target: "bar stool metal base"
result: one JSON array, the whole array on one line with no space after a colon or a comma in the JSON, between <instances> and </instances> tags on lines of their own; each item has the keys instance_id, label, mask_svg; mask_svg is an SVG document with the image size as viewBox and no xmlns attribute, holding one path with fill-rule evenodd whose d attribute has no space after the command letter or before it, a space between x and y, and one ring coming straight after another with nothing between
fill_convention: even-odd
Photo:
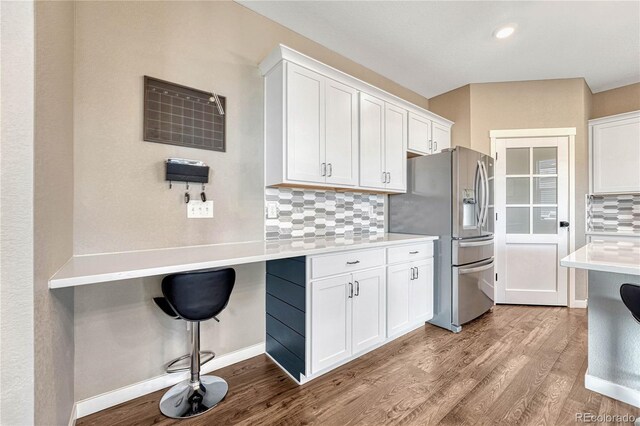
<instances>
[{"instance_id":1,"label":"bar stool metal base","mask_svg":"<svg viewBox=\"0 0 640 426\"><path fill-rule=\"evenodd\" d=\"M224 399L228 391L228 383L218 376L200 376L200 383L194 385L188 379L175 385L164 394L160 402L160 409L163 414L168 417L178 419L192 417L203 414L211 409Z\"/></svg>"}]
</instances>

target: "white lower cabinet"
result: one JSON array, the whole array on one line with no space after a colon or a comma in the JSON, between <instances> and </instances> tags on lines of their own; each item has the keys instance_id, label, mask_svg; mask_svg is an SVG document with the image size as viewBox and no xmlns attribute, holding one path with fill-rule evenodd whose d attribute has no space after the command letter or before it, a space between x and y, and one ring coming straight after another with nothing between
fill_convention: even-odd
<instances>
[{"instance_id":1,"label":"white lower cabinet","mask_svg":"<svg viewBox=\"0 0 640 426\"><path fill-rule=\"evenodd\" d=\"M385 277L384 268L378 268L373 270L354 273L353 278L354 294L352 300L352 348L354 354L358 353L378 344L385 340Z\"/></svg>"},{"instance_id":2,"label":"white lower cabinet","mask_svg":"<svg viewBox=\"0 0 640 426\"><path fill-rule=\"evenodd\" d=\"M385 337L385 280L384 267L311 282L311 355L312 373L316 373L384 341Z\"/></svg>"},{"instance_id":3,"label":"white lower cabinet","mask_svg":"<svg viewBox=\"0 0 640 426\"><path fill-rule=\"evenodd\" d=\"M351 295L352 289L352 283L351 274L311 282L311 354L312 372L314 373L350 357L352 352L352 329L351 325L352 311Z\"/></svg>"},{"instance_id":4,"label":"white lower cabinet","mask_svg":"<svg viewBox=\"0 0 640 426\"><path fill-rule=\"evenodd\" d=\"M387 337L394 337L414 327L427 321L433 317L433 258L399 264L388 267L387 290Z\"/></svg>"},{"instance_id":5,"label":"white lower cabinet","mask_svg":"<svg viewBox=\"0 0 640 426\"><path fill-rule=\"evenodd\" d=\"M433 317L433 242L396 245L385 249L353 250L340 253L314 256L307 259L307 304L310 323L307 345L310 356L307 360L307 379L313 378L382 344L390 338L394 338L411 330ZM387 261L398 263L387 266Z\"/></svg>"}]
</instances>

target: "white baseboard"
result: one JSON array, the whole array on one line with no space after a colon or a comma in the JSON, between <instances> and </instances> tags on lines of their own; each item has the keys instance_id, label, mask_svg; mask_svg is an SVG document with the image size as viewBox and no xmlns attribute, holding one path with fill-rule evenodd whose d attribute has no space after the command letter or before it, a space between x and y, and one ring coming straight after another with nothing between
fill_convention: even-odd
<instances>
[{"instance_id":1,"label":"white baseboard","mask_svg":"<svg viewBox=\"0 0 640 426\"><path fill-rule=\"evenodd\" d=\"M162 389L173 385L190 377L188 372L166 374L111 391L79 401L74 406L74 418L80 418L139 397ZM265 343L261 343L255 345L222 355L205 364L202 368L202 373L206 374L210 372L250 358L265 353Z\"/></svg>"},{"instance_id":2,"label":"white baseboard","mask_svg":"<svg viewBox=\"0 0 640 426\"><path fill-rule=\"evenodd\" d=\"M640 409L640 391L589 375L587 370L585 377L585 387L590 390L636 407Z\"/></svg>"},{"instance_id":3,"label":"white baseboard","mask_svg":"<svg viewBox=\"0 0 640 426\"><path fill-rule=\"evenodd\" d=\"M573 300L571 303L570 307L573 308L583 308L583 309L587 308L587 299L582 299L584 300Z\"/></svg>"},{"instance_id":4,"label":"white baseboard","mask_svg":"<svg viewBox=\"0 0 640 426\"><path fill-rule=\"evenodd\" d=\"M71 426L75 426L77 418L77 405L75 402L72 407L72 411L71 412L69 421L68 425Z\"/></svg>"}]
</instances>

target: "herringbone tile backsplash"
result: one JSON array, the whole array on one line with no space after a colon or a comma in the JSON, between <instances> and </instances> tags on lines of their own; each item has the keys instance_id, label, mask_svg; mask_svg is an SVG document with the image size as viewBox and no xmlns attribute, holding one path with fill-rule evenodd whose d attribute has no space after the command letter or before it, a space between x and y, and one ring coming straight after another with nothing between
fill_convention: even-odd
<instances>
[{"instance_id":1,"label":"herringbone tile backsplash","mask_svg":"<svg viewBox=\"0 0 640 426\"><path fill-rule=\"evenodd\" d=\"M269 219L265 212L266 224L266 240L300 238L308 238L324 236L349 237L356 235L362 235L378 233L384 233L384 196L375 194L282 188L265 188L265 197L267 205L271 203L277 203L278 219Z\"/></svg>"},{"instance_id":2,"label":"herringbone tile backsplash","mask_svg":"<svg viewBox=\"0 0 640 426\"><path fill-rule=\"evenodd\" d=\"M587 200L587 230L591 232L613 232L636 233L640 235L640 194L608 194L606 195L590 195Z\"/></svg>"}]
</instances>

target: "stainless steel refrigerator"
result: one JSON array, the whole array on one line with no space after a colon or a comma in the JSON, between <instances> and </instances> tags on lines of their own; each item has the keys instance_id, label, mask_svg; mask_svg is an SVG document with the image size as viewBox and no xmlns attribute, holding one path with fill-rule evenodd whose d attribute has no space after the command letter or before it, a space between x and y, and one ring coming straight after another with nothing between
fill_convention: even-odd
<instances>
[{"instance_id":1,"label":"stainless steel refrigerator","mask_svg":"<svg viewBox=\"0 0 640 426\"><path fill-rule=\"evenodd\" d=\"M467 148L458 147L436 154L413 158L408 161L407 193L389 196L389 232L434 235L440 236L435 247L434 316L430 323L455 332L461 331L462 325L478 317L489 310L494 305L494 259L493 224L494 214L490 199L493 182L493 158Z\"/></svg>"}]
</instances>

